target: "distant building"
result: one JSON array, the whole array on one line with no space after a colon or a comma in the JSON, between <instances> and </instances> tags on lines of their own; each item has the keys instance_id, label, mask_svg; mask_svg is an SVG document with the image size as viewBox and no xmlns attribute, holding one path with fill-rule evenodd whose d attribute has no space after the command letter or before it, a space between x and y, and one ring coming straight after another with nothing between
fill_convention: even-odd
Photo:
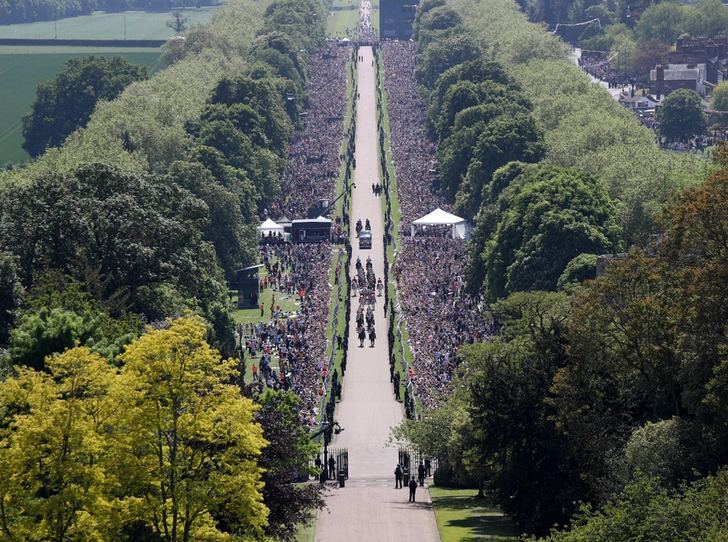
<instances>
[{"instance_id":1,"label":"distant building","mask_svg":"<svg viewBox=\"0 0 728 542\"><path fill-rule=\"evenodd\" d=\"M676 43L676 50L669 53L669 63L674 64L706 64L706 93L711 94L714 87L721 82L728 79L728 36L723 35L712 38L703 37L678 39Z\"/></svg>"},{"instance_id":2,"label":"distant building","mask_svg":"<svg viewBox=\"0 0 728 542\"><path fill-rule=\"evenodd\" d=\"M657 96L658 100L662 97L677 89L687 89L692 90L705 97L706 92L706 64L668 64L667 66L659 65L650 71L650 93Z\"/></svg>"},{"instance_id":3,"label":"distant building","mask_svg":"<svg viewBox=\"0 0 728 542\"><path fill-rule=\"evenodd\" d=\"M401 40L407 40L411 39L413 32L413 25L416 9L420 0L380 0L379 11L380 9L380 24L379 33L380 39Z\"/></svg>"}]
</instances>

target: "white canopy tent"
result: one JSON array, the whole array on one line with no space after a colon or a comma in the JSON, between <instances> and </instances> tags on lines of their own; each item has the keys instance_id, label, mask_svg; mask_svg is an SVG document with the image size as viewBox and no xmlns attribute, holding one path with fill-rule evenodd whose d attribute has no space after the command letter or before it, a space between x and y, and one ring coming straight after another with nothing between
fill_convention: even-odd
<instances>
[{"instance_id":1,"label":"white canopy tent","mask_svg":"<svg viewBox=\"0 0 728 542\"><path fill-rule=\"evenodd\" d=\"M269 218L258 227L260 231L263 236L268 235L269 232L272 232L272 235L276 236L279 232L282 236L284 232L284 226L278 224Z\"/></svg>"},{"instance_id":2,"label":"white canopy tent","mask_svg":"<svg viewBox=\"0 0 728 542\"><path fill-rule=\"evenodd\" d=\"M473 230L472 226L464 219L455 215L448 213L439 207L427 215L414 221L411 226L411 236L415 238L415 226L451 226L451 234L453 239L457 238L464 239L469 238L470 234Z\"/></svg>"}]
</instances>

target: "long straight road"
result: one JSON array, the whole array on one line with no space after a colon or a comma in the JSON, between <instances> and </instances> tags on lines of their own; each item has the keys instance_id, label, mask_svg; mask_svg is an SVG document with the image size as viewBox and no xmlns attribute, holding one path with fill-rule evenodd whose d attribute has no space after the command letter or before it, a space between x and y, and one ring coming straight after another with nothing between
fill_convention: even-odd
<instances>
[{"instance_id":1,"label":"long straight road","mask_svg":"<svg viewBox=\"0 0 728 542\"><path fill-rule=\"evenodd\" d=\"M387 323L383 311L383 296L375 306L375 327L378 338L373 348L366 339L364 348L359 347L355 321L358 298L352 299L352 306L347 369L343 384L342 402L338 406L336 420L345 430L334 439L333 447L347 447L349 451L349 478L345 488L335 490L327 498L328 509L318 513L315 537L316 542L434 542L440 540L428 490L424 488L417 489L417 503L408 503L408 489L394 489L394 471L398 457L396 448L387 446L391 428L403 420L402 406L395 400L389 378L387 338ZM352 191L352 222L370 220L373 240L372 249L360 249L354 231L351 240L353 251L351 276L356 277L355 262L359 256L363 266L370 257L375 275L384 278L383 237L384 229L381 197L374 196L372 184L381 183L377 148L378 140L376 117L375 73L372 47L362 47L359 53L363 58L358 64L358 89L360 96L357 104L356 167L353 178L356 189Z\"/></svg>"}]
</instances>

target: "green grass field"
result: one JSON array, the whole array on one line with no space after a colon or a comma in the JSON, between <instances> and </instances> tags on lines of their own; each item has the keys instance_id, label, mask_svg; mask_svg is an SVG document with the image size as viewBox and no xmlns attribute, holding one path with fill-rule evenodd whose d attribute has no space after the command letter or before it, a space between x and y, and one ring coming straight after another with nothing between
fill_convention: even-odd
<instances>
[{"instance_id":1,"label":"green grass field","mask_svg":"<svg viewBox=\"0 0 728 542\"><path fill-rule=\"evenodd\" d=\"M359 10L360 0L335 0L333 7L341 6L342 11L330 11L327 18L328 36L334 38L341 38L348 37L353 40L359 21ZM346 33L349 28L349 34Z\"/></svg>"},{"instance_id":2,"label":"green grass field","mask_svg":"<svg viewBox=\"0 0 728 542\"><path fill-rule=\"evenodd\" d=\"M485 499L479 500L475 499L476 490L463 490L435 487L430 487L430 491L442 542L514 542L518 540L513 525L502 513Z\"/></svg>"},{"instance_id":3,"label":"green grass field","mask_svg":"<svg viewBox=\"0 0 728 542\"><path fill-rule=\"evenodd\" d=\"M129 39L166 39L173 35L173 30L165 25L171 14L166 12L154 13L139 12L111 13L98 12L88 16L74 17L59 20L2 26L0 32L3 38L12 39ZM184 12L192 24L209 20L215 11L214 7L198 10L188 10Z\"/></svg>"},{"instance_id":4,"label":"green grass field","mask_svg":"<svg viewBox=\"0 0 728 542\"><path fill-rule=\"evenodd\" d=\"M30 110L30 105L35 99L37 85L46 80L53 78L62 63L72 57L85 56L93 53L111 56L118 54L135 63L146 65L150 74L159 69L159 49L90 48L74 47L7 47L0 47L0 115L0 167L27 161L29 157L22 148L23 139L21 133L21 117Z\"/></svg>"}]
</instances>

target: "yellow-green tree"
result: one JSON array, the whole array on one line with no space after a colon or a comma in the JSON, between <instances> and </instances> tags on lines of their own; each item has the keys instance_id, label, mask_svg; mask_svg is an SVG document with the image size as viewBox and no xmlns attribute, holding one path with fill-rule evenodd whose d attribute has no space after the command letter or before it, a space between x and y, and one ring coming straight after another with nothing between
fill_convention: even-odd
<instances>
[{"instance_id":1,"label":"yellow-green tree","mask_svg":"<svg viewBox=\"0 0 728 542\"><path fill-rule=\"evenodd\" d=\"M237 373L234 360L224 360L204 341L205 325L189 317L171 322L168 329L151 331L130 345L118 359L124 364L120 377L120 385L113 391L119 403L124 404L113 433L112 465L124 494L120 496L129 519L143 520L162 540L172 542L194 540L228 540L231 533L242 535L258 535L266 525L268 512L262 501L261 473L256 461L266 443L260 426L252 421L257 408L250 399L242 397L238 387L229 383Z\"/></svg>"},{"instance_id":2,"label":"yellow-green tree","mask_svg":"<svg viewBox=\"0 0 728 542\"><path fill-rule=\"evenodd\" d=\"M86 347L77 347L45 360L47 373L16 366L16 374L0 384L0 541L92 542L129 539L130 532L144 534L136 539L176 542L198 540L217 541L257 537L267 524L268 509L263 505L261 474L257 459L266 443L260 426L253 420L257 407L230 381L237 373L234 360L224 360L204 341L205 325L198 319L184 318L170 322L167 329L151 330L129 346L118 360L123 367L118 369Z\"/></svg>"},{"instance_id":3,"label":"yellow-green tree","mask_svg":"<svg viewBox=\"0 0 728 542\"><path fill-rule=\"evenodd\" d=\"M106 360L83 346L46 361L49 374L19 367L17 376L8 379L0 385L0 473L0 540L94 541L103 539L110 528L108 510L110 505L103 463L105 446L99 430L115 410L106 393L117 373Z\"/></svg>"}]
</instances>

